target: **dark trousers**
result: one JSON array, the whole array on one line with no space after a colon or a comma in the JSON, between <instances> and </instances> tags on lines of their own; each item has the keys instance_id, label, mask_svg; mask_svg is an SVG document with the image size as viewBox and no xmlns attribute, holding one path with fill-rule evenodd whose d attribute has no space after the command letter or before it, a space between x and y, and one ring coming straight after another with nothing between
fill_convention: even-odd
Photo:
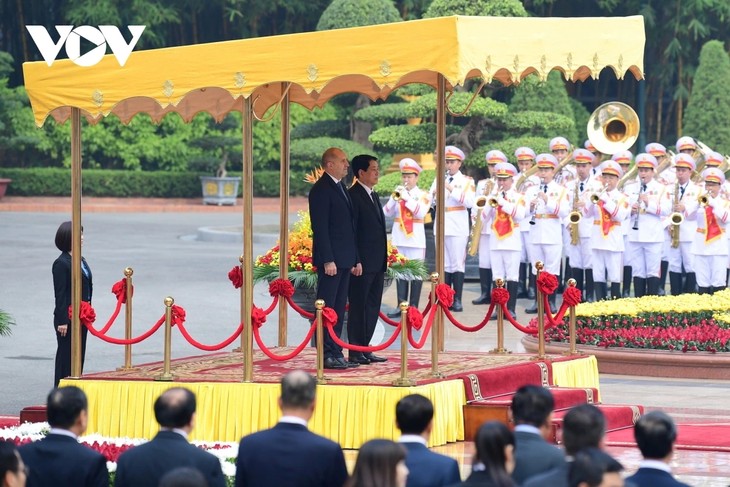
<instances>
[{"instance_id":1,"label":"dark trousers","mask_svg":"<svg viewBox=\"0 0 730 487\"><path fill-rule=\"evenodd\" d=\"M71 325L69 324L68 332L65 336L61 336L56 330L57 346L57 350L55 360L54 387L58 387L59 381L71 375ZM81 356L82 372L84 363L88 330L82 323L81 325Z\"/></svg>"},{"instance_id":2,"label":"dark trousers","mask_svg":"<svg viewBox=\"0 0 730 487\"><path fill-rule=\"evenodd\" d=\"M384 280L384 271L374 273L364 273L360 276L351 276L349 287L349 305L347 329L348 339L351 344L363 346L369 345L377 323L382 299ZM350 352L351 356L360 354L360 352Z\"/></svg>"},{"instance_id":3,"label":"dark trousers","mask_svg":"<svg viewBox=\"0 0 730 487\"><path fill-rule=\"evenodd\" d=\"M323 265L318 268L318 276L317 299L323 299L325 302L325 307L333 308L338 317L337 323L334 327L335 334L340 337L342 333L343 324L348 295L351 268L338 268L336 276L329 276L325 274ZM324 330L324 358L339 358L343 357L342 348L334 342L330 336L328 331Z\"/></svg>"}]
</instances>

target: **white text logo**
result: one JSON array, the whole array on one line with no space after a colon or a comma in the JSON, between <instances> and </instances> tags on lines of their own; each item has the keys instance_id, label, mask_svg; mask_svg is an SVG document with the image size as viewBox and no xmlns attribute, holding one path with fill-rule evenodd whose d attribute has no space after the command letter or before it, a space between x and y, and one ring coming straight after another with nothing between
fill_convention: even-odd
<instances>
[{"instance_id":1,"label":"white text logo","mask_svg":"<svg viewBox=\"0 0 730 487\"><path fill-rule=\"evenodd\" d=\"M55 43L44 26L34 25L27 25L27 29L47 64L51 66L56 59L61 49L65 45L66 54L77 65L87 67L98 64L106 53L107 43L121 67L124 65L146 26L132 25L127 27L132 37L131 41L127 43L119 30L116 26L103 25L98 28L86 25L76 27L69 25L54 26L60 38ZM81 38L96 46L81 55Z\"/></svg>"}]
</instances>

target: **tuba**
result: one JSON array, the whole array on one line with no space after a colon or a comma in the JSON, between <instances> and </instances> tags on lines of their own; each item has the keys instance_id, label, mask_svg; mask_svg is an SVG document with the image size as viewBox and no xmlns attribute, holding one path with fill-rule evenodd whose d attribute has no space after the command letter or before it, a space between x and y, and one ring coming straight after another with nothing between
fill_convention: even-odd
<instances>
[{"instance_id":1,"label":"tuba","mask_svg":"<svg viewBox=\"0 0 730 487\"><path fill-rule=\"evenodd\" d=\"M592 145L600 152L604 154L614 154L622 150L626 150L635 143L639 135L640 123L638 116L630 106L621 102L613 101L599 106L591 115L587 124L587 134Z\"/></svg>"}]
</instances>

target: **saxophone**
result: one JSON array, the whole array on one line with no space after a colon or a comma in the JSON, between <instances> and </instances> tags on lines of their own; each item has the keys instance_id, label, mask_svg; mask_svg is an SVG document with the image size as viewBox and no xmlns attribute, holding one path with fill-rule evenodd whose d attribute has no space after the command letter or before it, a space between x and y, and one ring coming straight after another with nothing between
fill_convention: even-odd
<instances>
[{"instance_id":1,"label":"saxophone","mask_svg":"<svg viewBox=\"0 0 730 487\"><path fill-rule=\"evenodd\" d=\"M581 219L581 216L578 205L579 199L579 183L577 179L575 181L574 190L573 207L571 213L569 214L570 228L571 244L576 246L579 242L580 237L579 232L579 223Z\"/></svg>"},{"instance_id":2,"label":"saxophone","mask_svg":"<svg viewBox=\"0 0 730 487\"><path fill-rule=\"evenodd\" d=\"M678 248L680 241L679 242L680 234L680 224L683 222L684 218L682 214L678 212L674 211L670 216L670 225L671 247L674 248ZM675 208L679 201L679 180L675 184L673 205Z\"/></svg>"},{"instance_id":3,"label":"saxophone","mask_svg":"<svg viewBox=\"0 0 730 487\"><path fill-rule=\"evenodd\" d=\"M484 207L488 202L487 195L491 194L495 182L491 179L488 179L485 184L482 194L476 198L475 203L477 210L475 214L475 220L472 226L469 243L468 254L472 256L476 255L478 251L481 234L481 230L483 224L481 216ZM490 206L494 206L490 201Z\"/></svg>"}]
</instances>

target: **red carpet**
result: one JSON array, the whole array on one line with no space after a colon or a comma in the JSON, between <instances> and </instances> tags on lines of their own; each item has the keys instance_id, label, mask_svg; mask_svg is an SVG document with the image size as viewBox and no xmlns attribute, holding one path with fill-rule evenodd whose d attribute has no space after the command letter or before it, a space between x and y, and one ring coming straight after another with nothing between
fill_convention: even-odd
<instances>
[{"instance_id":1,"label":"red carpet","mask_svg":"<svg viewBox=\"0 0 730 487\"><path fill-rule=\"evenodd\" d=\"M678 449L730 452L730 423L719 423L715 424L678 424L678 437L675 447ZM611 432L606 435L606 446L635 446L633 431L633 427Z\"/></svg>"}]
</instances>

